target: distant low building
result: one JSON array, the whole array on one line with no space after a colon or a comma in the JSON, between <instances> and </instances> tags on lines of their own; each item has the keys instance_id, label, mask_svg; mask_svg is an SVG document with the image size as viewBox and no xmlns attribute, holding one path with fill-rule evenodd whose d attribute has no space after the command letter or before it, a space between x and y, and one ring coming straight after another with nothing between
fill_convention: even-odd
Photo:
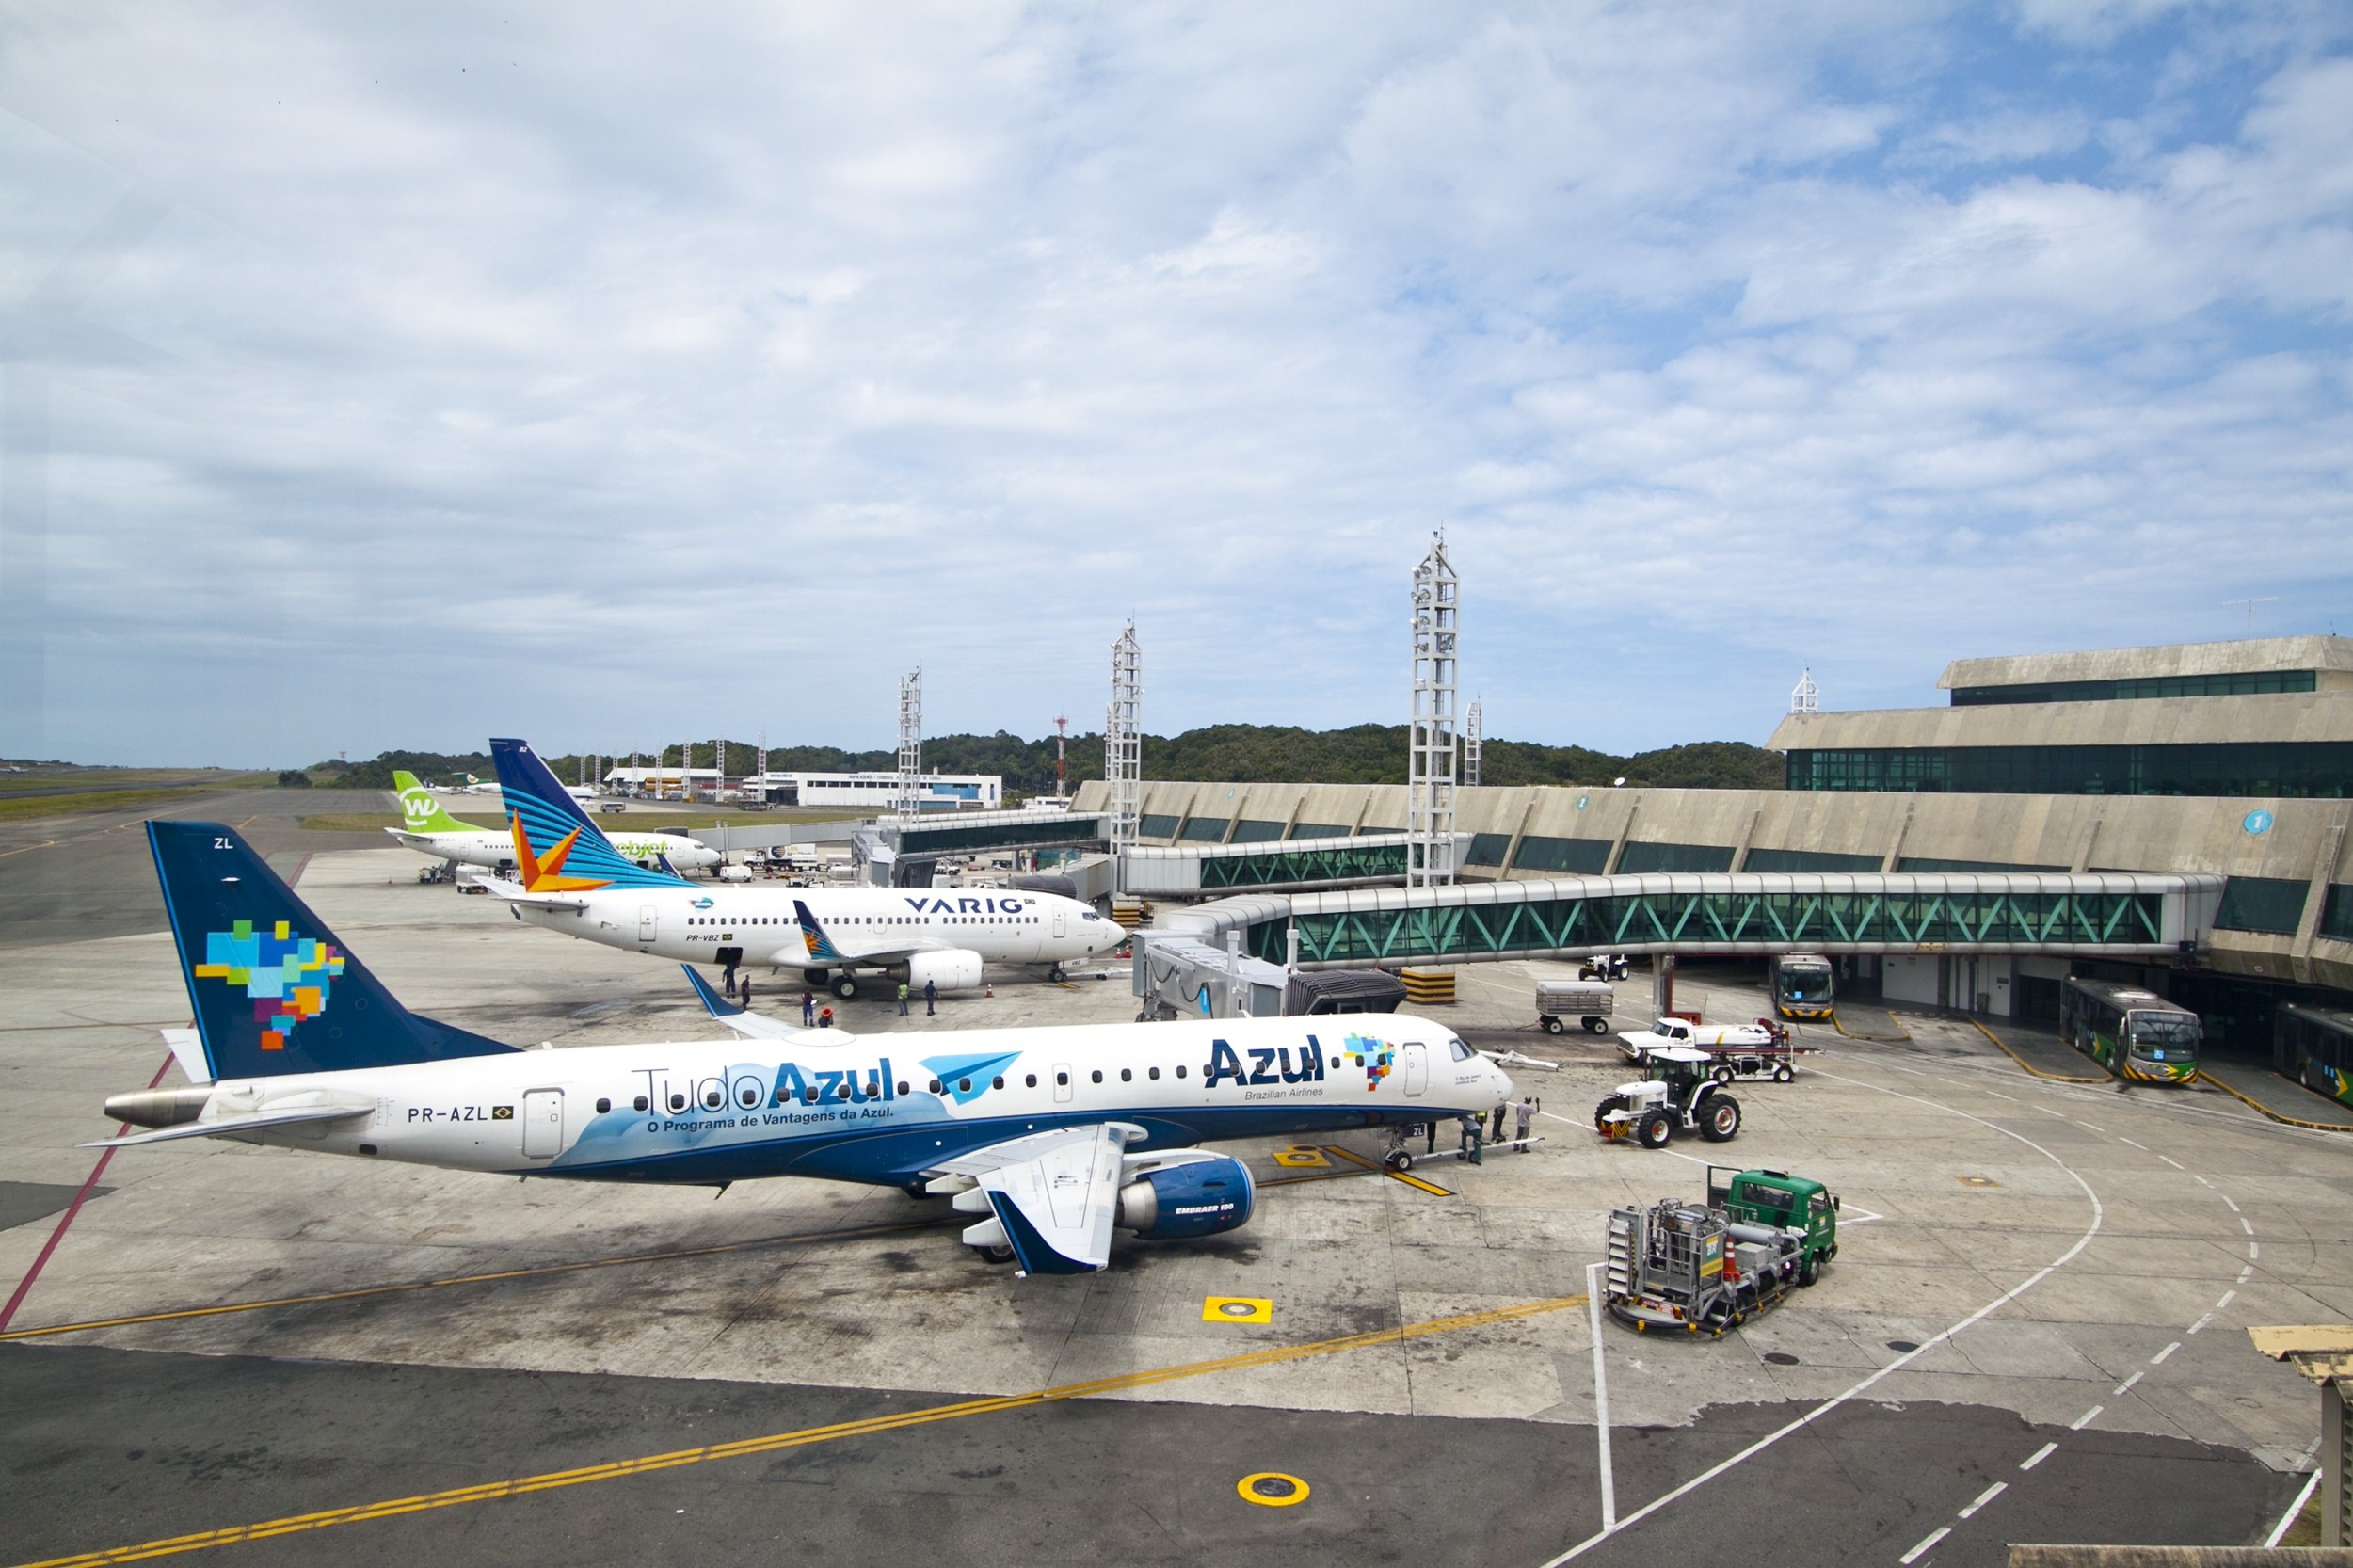
<instances>
[{"instance_id":1,"label":"distant low building","mask_svg":"<svg viewBox=\"0 0 2353 1568\"><path fill-rule=\"evenodd\" d=\"M887 813L895 808L902 780L896 772L784 772L748 776L740 785L746 797L765 798L773 804L786 807L843 808L864 814ZM918 776L923 810L996 809L1002 804L1002 776L948 775L937 772Z\"/></svg>"}]
</instances>

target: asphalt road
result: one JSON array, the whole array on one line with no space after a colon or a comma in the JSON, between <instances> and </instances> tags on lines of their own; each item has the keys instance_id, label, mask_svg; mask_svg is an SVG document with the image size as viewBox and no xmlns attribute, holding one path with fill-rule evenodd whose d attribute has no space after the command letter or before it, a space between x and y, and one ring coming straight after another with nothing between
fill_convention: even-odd
<instances>
[{"instance_id":1,"label":"asphalt road","mask_svg":"<svg viewBox=\"0 0 2353 1568\"><path fill-rule=\"evenodd\" d=\"M1591 1426L1282 1411L1194 1404L1077 1400L977 1414L206 1548L205 1559L252 1565L481 1562L536 1565L820 1561L903 1568L911 1563L1541 1564L1590 1536L1600 1525L1594 1434ZM939 1394L153 1353L55 1346L0 1346L0 1464L11 1496L0 1518L6 1562L23 1562L963 1402ZM1940 1524L1955 1529L1916 1563L2000 1565L2009 1541L2223 1544L2257 1539L2297 1486L2243 1455L2171 1439L2030 1428L2012 1414L1976 1407L1850 1404L1602 1543L1581 1561L1892 1564ZM1621 1513L1627 1513L1786 1423L1801 1406L1720 1406L1691 1427L1615 1432ZM1241 1478L1270 1470L1306 1481L1305 1500L1275 1509L1241 1499ZM2009 1487L1970 1520L1954 1516L1997 1480ZM2029 1473L2019 1463L2054 1440L2059 1448Z\"/></svg>"},{"instance_id":2,"label":"asphalt road","mask_svg":"<svg viewBox=\"0 0 2353 1568\"><path fill-rule=\"evenodd\" d=\"M152 817L222 821L235 825L282 872L290 872L303 855L336 849L383 847L391 841L379 833L326 833L304 831L300 817L340 808L376 808L385 797L367 792L270 790L228 792L122 811L96 811L0 824L0 946L19 946L161 931L166 921L141 823Z\"/></svg>"}]
</instances>

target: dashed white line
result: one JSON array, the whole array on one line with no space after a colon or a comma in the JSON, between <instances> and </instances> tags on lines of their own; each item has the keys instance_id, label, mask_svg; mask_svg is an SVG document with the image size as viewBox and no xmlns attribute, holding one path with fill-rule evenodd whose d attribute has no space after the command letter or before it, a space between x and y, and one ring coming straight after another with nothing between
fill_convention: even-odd
<instances>
[{"instance_id":1,"label":"dashed white line","mask_svg":"<svg viewBox=\"0 0 2353 1568\"><path fill-rule=\"evenodd\" d=\"M2047 1442L2044 1446L2019 1465L2020 1471L2029 1471L2057 1450L2057 1446L2056 1442Z\"/></svg>"},{"instance_id":2,"label":"dashed white line","mask_svg":"<svg viewBox=\"0 0 2353 1568\"><path fill-rule=\"evenodd\" d=\"M1965 1520L1971 1517L2007 1489L2007 1482L1997 1481L1991 1486L1970 1504L1960 1511L1958 1517Z\"/></svg>"},{"instance_id":3,"label":"dashed white line","mask_svg":"<svg viewBox=\"0 0 2353 1568\"><path fill-rule=\"evenodd\" d=\"M2214 1183L2201 1175L2191 1173L2194 1179L2214 1191Z\"/></svg>"},{"instance_id":4,"label":"dashed white line","mask_svg":"<svg viewBox=\"0 0 2353 1568\"><path fill-rule=\"evenodd\" d=\"M2243 1267L2237 1277L2236 1283L2243 1284L2248 1283L2251 1278L2253 1271L2251 1266Z\"/></svg>"},{"instance_id":5,"label":"dashed white line","mask_svg":"<svg viewBox=\"0 0 2353 1568\"><path fill-rule=\"evenodd\" d=\"M2159 1153L2157 1157L2164 1162L2177 1170L2185 1171L2187 1169L2168 1156Z\"/></svg>"},{"instance_id":6,"label":"dashed white line","mask_svg":"<svg viewBox=\"0 0 2353 1568\"><path fill-rule=\"evenodd\" d=\"M2105 1129L2095 1125L2078 1120L2076 1125L2086 1128L2097 1133L2105 1135Z\"/></svg>"},{"instance_id":7,"label":"dashed white line","mask_svg":"<svg viewBox=\"0 0 2353 1568\"><path fill-rule=\"evenodd\" d=\"M2258 1243L2250 1240L2248 1244L2248 1252L2250 1261L2259 1260L2260 1255Z\"/></svg>"},{"instance_id":8,"label":"dashed white line","mask_svg":"<svg viewBox=\"0 0 2353 1568\"><path fill-rule=\"evenodd\" d=\"M1898 1560L1900 1564L1909 1565L1914 1562L1950 1533L1952 1527L1947 1526L1940 1528L1913 1546Z\"/></svg>"},{"instance_id":9,"label":"dashed white line","mask_svg":"<svg viewBox=\"0 0 2353 1568\"><path fill-rule=\"evenodd\" d=\"M2080 1431L2104 1412L2104 1405L2096 1404L2071 1424L2070 1430Z\"/></svg>"},{"instance_id":10,"label":"dashed white line","mask_svg":"<svg viewBox=\"0 0 2353 1568\"><path fill-rule=\"evenodd\" d=\"M2201 1316L2187 1331L2188 1335L2194 1336L2199 1333L2213 1320L2214 1314L2210 1312Z\"/></svg>"},{"instance_id":11,"label":"dashed white line","mask_svg":"<svg viewBox=\"0 0 2353 1568\"><path fill-rule=\"evenodd\" d=\"M2175 1352L2181 1348L2181 1341L2176 1341L2169 1344L2151 1358L2151 1365L2160 1365L2165 1361Z\"/></svg>"},{"instance_id":12,"label":"dashed white line","mask_svg":"<svg viewBox=\"0 0 2353 1568\"><path fill-rule=\"evenodd\" d=\"M2254 1235L2251 1224L2245 1216L2241 1214L2240 1218L2243 1229L2248 1235Z\"/></svg>"},{"instance_id":13,"label":"dashed white line","mask_svg":"<svg viewBox=\"0 0 2353 1568\"><path fill-rule=\"evenodd\" d=\"M2068 1119L2063 1112L2046 1107L2037 1106L2033 1107L2043 1113L2049 1114L2060 1119Z\"/></svg>"},{"instance_id":14,"label":"dashed white line","mask_svg":"<svg viewBox=\"0 0 2353 1568\"><path fill-rule=\"evenodd\" d=\"M2112 1391L2114 1396L2122 1396L2143 1378L2145 1370L2137 1370Z\"/></svg>"},{"instance_id":15,"label":"dashed white line","mask_svg":"<svg viewBox=\"0 0 2353 1568\"><path fill-rule=\"evenodd\" d=\"M2222 1194L2222 1201L2235 1213L2241 1212L2240 1208L2228 1194Z\"/></svg>"},{"instance_id":16,"label":"dashed white line","mask_svg":"<svg viewBox=\"0 0 2353 1568\"><path fill-rule=\"evenodd\" d=\"M2236 1291L2233 1289L2225 1293L2217 1302L2215 1309L2217 1313L2227 1307L2231 1301L2234 1299Z\"/></svg>"},{"instance_id":17,"label":"dashed white line","mask_svg":"<svg viewBox=\"0 0 2353 1568\"><path fill-rule=\"evenodd\" d=\"M2140 1144L2134 1140L2120 1135L2119 1141L2136 1148L2141 1149L2145 1152L2149 1152L2146 1145Z\"/></svg>"},{"instance_id":18,"label":"dashed white line","mask_svg":"<svg viewBox=\"0 0 2353 1568\"><path fill-rule=\"evenodd\" d=\"M2000 1098L2012 1103L2017 1103L2014 1097L2000 1093L1996 1091L1988 1090L1984 1092L1993 1097Z\"/></svg>"}]
</instances>

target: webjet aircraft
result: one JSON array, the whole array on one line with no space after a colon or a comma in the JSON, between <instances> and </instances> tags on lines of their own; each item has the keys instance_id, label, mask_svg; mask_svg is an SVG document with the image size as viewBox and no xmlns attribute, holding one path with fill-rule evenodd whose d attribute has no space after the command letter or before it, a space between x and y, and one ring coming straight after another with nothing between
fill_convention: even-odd
<instances>
[{"instance_id":1,"label":"webjet aircraft","mask_svg":"<svg viewBox=\"0 0 2353 1568\"><path fill-rule=\"evenodd\" d=\"M928 984L946 991L979 986L987 964L1043 965L1058 979L1064 967L1113 951L1127 939L1124 931L1080 900L1037 892L903 888L801 888L697 884L632 864L617 853L525 743L495 738L490 742L510 817L516 881L488 883L527 923L615 947L679 961L792 969L846 1000L857 993L856 970L877 968L920 991Z\"/></svg>"},{"instance_id":2,"label":"webjet aircraft","mask_svg":"<svg viewBox=\"0 0 2353 1568\"><path fill-rule=\"evenodd\" d=\"M1192 1146L1221 1138L1293 1135L1472 1114L1511 1096L1508 1078L1442 1027L1409 1016L1181 1022L856 1036L735 1014L724 1018L748 1039L524 1050L408 1012L232 828L160 820L147 824L197 1028L163 1032L191 1086L115 1096L106 1115L149 1129L110 1141L117 1147L199 1137L510 1175L717 1185L773 1176L811 1176L947 1195L976 1219L962 1240L1029 1274L1104 1268L1115 1228L1151 1239L1187 1239L1235 1229L1252 1217L1254 1185L1241 1161Z\"/></svg>"},{"instance_id":3,"label":"webjet aircraft","mask_svg":"<svg viewBox=\"0 0 2353 1568\"><path fill-rule=\"evenodd\" d=\"M449 814L431 792L405 770L393 770L394 791L404 817L403 827L385 829L404 846L437 858L494 869L515 864L516 847L512 832L474 827ZM608 840L622 857L650 867L663 858L679 871L700 870L718 864L719 852L682 834L647 832L611 834Z\"/></svg>"}]
</instances>

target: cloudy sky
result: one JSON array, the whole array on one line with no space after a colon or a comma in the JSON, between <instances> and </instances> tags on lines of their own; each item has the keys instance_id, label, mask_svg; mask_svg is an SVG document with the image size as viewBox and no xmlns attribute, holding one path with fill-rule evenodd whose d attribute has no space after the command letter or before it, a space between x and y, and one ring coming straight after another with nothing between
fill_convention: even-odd
<instances>
[{"instance_id":1,"label":"cloudy sky","mask_svg":"<svg viewBox=\"0 0 2353 1568\"><path fill-rule=\"evenodd\" d=\"M1441 523L1465 584L1465 688L1483 696L1489 734L1624 750L1712 737L1763 741L1809 664L1831 708L1918 704L1954 656L2219 637L2264 632L2353 631L2348 292L2353 290L2353 11L2339 3L1702 4L1344 5L168 6L26 0L0 14L1 753L271 766L522 732L555 752L727 734L871 746L890 740L898 673L923 665L931 731L1098 727L1112 636L1132 615L1144 647L1147 728L1403 718L1407 574Z\"/></svg>"}]
</instances>

